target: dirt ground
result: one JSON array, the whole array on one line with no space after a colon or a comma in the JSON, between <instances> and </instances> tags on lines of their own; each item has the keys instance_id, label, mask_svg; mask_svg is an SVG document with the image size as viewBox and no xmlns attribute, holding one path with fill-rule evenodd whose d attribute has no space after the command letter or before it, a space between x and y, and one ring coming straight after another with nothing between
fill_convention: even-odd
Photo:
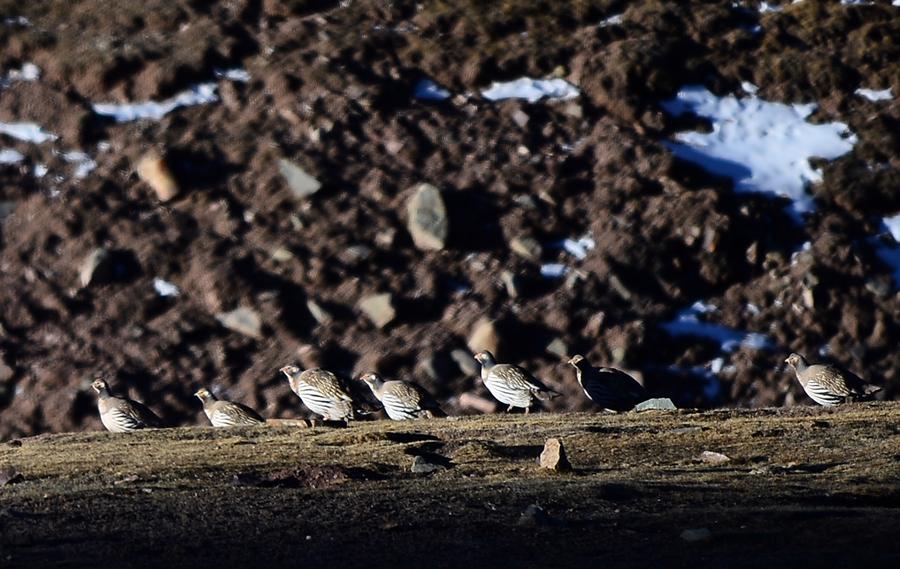
<instances>
[{"instance_id":1,"label":"dirt ground","mask_svg":"<svg viewBox=\"0 0 900 569\"><path fill-rule=\"evenodd\" d=\"M0 487L0 563L5 567L183 566L500 567L648 567L671 566L739 567L897 567L900 557L895 531L900 525L900 404L870 403L831 409L813 408L629 413L624 415L572 414L495 415L401 423L382 421L358 422L345 429L264 427L234 430L187 428L145 431L127 435L93 432L16 439L0 446L0 480L13 479ZM575 470L560 474L540 469L536 461L547 437L559 437ZM430 474L413 474L410 469L415 457L445 468ZM707 537L689 542L683 532L706 529ZM532 504L542 508L539 515L522 515Z\"/></svg>"},{"instance_id":2,"label":"dirt ground","mask_svg":"<svg viewBox=\"0 0 900 569\"><path fill-rule=\"evenodd\" d=\"M589 406L560 356L577 353L639 373L652 394L671 397L681 406L789 406L804 399L798 384L780 365L790 350L835 361L885 387L880 397L893 400L900 391L900 294L873 248L881 219L900 211L900 43L900 11L884 0L867 7L811 0L763 14L754 3L585 0L567 2L239 0L218 3L160 0L37 2L2 0L0 4L0 74L37 64L39 81L11 81L0 90L0 121L32 121L60 138L38 145L0 136L1 146L23 153L24 161L0 168L0 438L98 427L90 380L99 373L180 425L205 423L192 393L201 385L258 408L268 417L297 417L306 413L276 370L288 363L321 364L347 375L373 370L422 383L454 414L470 412L458 403L461 393L485 394L483 386L455 358L481 317L497 321L500 359L522 363L563 394L550 409L585 410ZM730 192L729 183L674 159L664 141L697 123L667 116L659 105L685 84L702 83L718 93L740 93L740 81L752 81L766 100L820 103L813 122L843 121L860 139L850 154L822 165L825 181L811 188L819 207L800 227L788 219L782 200ZM708 321L771 337L773 348L721 354L716 343L669 335L660 326L699 299L717 306ZM422 181L440 188L447 203L450 232L444 251L419 252L406 229L406 203ZM94 103L162 100L206 80L214 82L220 102L178 109L159 121L116 123L91 111ZM526 75L563 77L582 89L581 98L567 103L489 102L477 94L492 82ZM151 149L164 154L182 191L165 203L135 174L137 160ZM291 160L323 183L317 194L297 200L278 172L281 157ZM392 293L397 317L380 330L359 311L358 300L372 293ZM245 336L222 327L215 315L241 306L257 313L261 333ZM106 277L82 287L79 270L96 247L106 247L116 260ZM415 99L412 91L421 78L431 78L456 96L439 104ZM588 233L598 245L580 262L552 244ZM710 399L696 371L724 356L720 392ZM539 276L539 263L563 262L579 271L570 279L549 280ZM525 235L544 245L537 261L516 255L511 242ZM853 94L856 87L893 88L894 100L875 104ZM87 152L97 167L80 179L64 152ZM181 295L161 298L153 289L155 277L177 285ZM225 69L246 69L246 83L215 76ZM515 298L502 283L504 269L520 279ZM307 301L330 313L317 321ZM790 261L806 240L811 248Z\"/></svg>"}]
</instances>

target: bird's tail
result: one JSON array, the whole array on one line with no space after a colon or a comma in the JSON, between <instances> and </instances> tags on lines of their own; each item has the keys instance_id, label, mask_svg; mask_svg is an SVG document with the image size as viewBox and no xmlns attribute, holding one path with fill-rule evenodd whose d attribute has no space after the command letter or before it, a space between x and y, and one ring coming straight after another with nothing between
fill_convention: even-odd
<instances>
[{"instance_id":1,"label":"bird's tail","mask_svg":"<svg viewBox=\"0 0 900 569\"><path fill-rule=\"evenodd\" d=\"M869 384L869 385L864 386L862 391L864 396L869 396L874 394L882 390L882 386L873 385Z\"/></svg>"}]
</instances>

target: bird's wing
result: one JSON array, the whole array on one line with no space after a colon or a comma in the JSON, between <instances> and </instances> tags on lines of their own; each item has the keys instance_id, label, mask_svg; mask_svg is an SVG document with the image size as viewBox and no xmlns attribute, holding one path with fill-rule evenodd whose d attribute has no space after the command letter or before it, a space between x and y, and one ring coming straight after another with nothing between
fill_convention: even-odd
<instances>
[{"instance_id":1,"label":"bird's wing","mask_svg":"<svg viewBox=\"0 0 900 569\"><path fill-rule=\"evenodd\" d=\"M819 364L808 367L809 376L809 380L815 381L830 392L835 395L846 397L852 394L851 386L855 381L862 383L860 379L851 373L843 371L835 366Z\"/></svg>"},{"instance_id":2,"label":"bird's wing","mask_svg":"<svg viewBox=\"0 0 900 569\"><path fill-rule=\"evenodd\" d=\"M491 373L500 378L513 388L528 390L534 392L551 392L551 390L523 369L517 366L509 364L498 364L492 368Z\"/></svg>"},{"instance_id":3,"label":"bird's wing","mask_svg":"<svg viewBox=\"0 0 900 569\"><path fill-rule=\"evenodd\" d=\"M305 371L299 379L306 382L331 399L343 401L352 401L352 398L336 375L329 371L322 369L316 368Z\"/></svg>"},{"instance_id":4,"label":"bird's wing","mask_svg":"<svg viewBox=\"0 0 900 569\"><path fill-rule=\"evenodd\" d=\"M645 397L646 393L645 389L638 381L628 374L620 370L613 368L604 367L597 370L613 387L619 392L631 398L638 398Z\"/></svg>"},{"instance_id":5,"label":"bird's wing","mask_svg":"<svg viewBox=\"0 0 900 569\"><path fill-rule=\"evenodd\" d=\"M389 393L394 397L408 403L412 406L421 407L423 400L423 390L418 386L401 381L389 382L385 384L385 394Z\"/></svg>"},{"instance_id":6,"label":"bird's wing","mask_svg":"<svg viewBox=\"0 0 900 569\"><path fill-rule=\"evenodd\" d=\"M157 428L163 425L162 421L152 410L142 403L128 399L121 398L120 411L145 427Z\"/></svg>"},{"instance_id":7,"label":"bird's wing","mask_svg":"<svg viewBox=\"0 0 900 569\"><path fill-rule=\"evenodd\" d=\"M249 422L265 422L265 420L254 410L242 404L233 402L221 401L223 404L216 407L215 412L224 414L236 422L246 423Z\"/></svg>"}]
</instances>

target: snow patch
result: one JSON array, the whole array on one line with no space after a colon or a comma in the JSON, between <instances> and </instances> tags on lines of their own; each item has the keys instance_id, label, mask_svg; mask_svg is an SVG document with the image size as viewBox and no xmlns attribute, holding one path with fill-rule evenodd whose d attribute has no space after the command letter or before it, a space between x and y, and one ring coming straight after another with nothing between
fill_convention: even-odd
<instances>
[{"instance_id":1,"label":"snow patch","mask_svg":"<svg viewBox=\"0 0 900 569\"><path fill-rule=\"evenodd\" d=\"M163 279L157 277L154 279L153 284L155 290L160 297L174 297L180 295L180 289L175 285Z\"/></svg>"},{"instance_id":2,"label":"snow patch","mask_svg":"<svg viewBox=\"0 0 900 569\"><path fill-rule=\"evenodd\" d=\"M744 92L751 95L755 95L758 91L758 86L748 81L744 81L740 84Z\"/></svg>"},{"instance_id":3,"label":"snow patch","mask_svg":"<svg viewBox=\"0 0 900 569\"><path fill-rule=\"evenodd\" d=\"M219 100L216 91L216 83L203 83L192 87L188 90L182 92L167 100L160 102L149 101L140 103L127 103L123 104L107 103L94 104L93 109L96 114L109 117L120 123L146 119L160 120L167 114L177 108L217 102Z\"/></svg>"},{"instance_id":4,"label":"snow patch","mask_svg":"<svg viewBox=\"0 0 900 569\"><path fill-rule=\"evenodd\" d=\"M482 96L489 100L494 101L509 99L524 99L531 103L535 103L543 98L554 100L569 100L577 98L580 94L580 89L562 79L535 79L523 77L513 81L492 83L491 87L482 91Z\"/></svg>"},{"instance_id":5,"label":"snow patch","mask_svg":"<svg viewBox=\"0 0 900 569\"><path fill-rule=\"evenodd\" d=\"M413 95L416 99L432 101L442 101L450 97L451 92L441 87L431 79L423 79L416 84Z\"/></svg>"},{"instance_id":6,"label":"snow patch","mask_svg":"<svg viewBox=\"0 0 900 569\"><path fill-rule=\"evenodd\" d=\"M19 140L41 144L45 142L54 140L58 138L55 134L44 132L41 127L34 123L0 123L0 134L5 134Z\"/></svg>"},{"instance_id":7,"label":"snow patch","mask_svg":"<svg viewBox=\"0 0 900 569\"><path fill-rule=\"evenodd\" d=\"M96 168L97 164L88 154L78 151L62 152L61 157L68 163L75 164L75 169L73 175L75 179L83 179L92 171Z\"/></svg>"},{"instance_id":8,"label":"snow patch","mask_svg":"<svg viewBox=\"0 0 900 569\"><path fill-rule=\"evenodd\" d=\"M900 244L900 214L890 217L884 218L883 222L887 229L898 244Z\"/></svg>"},{"instance_id":9,"label":"snow patch","mask_svg":"<svg viewBox=\"0 0 900 569\"><path fill-rule=\"evenodd\" d=\"M550 264L545 264L540 267L540 274L546 278L560 278L566 275L570 269L565 265L557 263Z\"/></svg>"},{"instance_id":10,"label":"snow patch","mask_svg":"<svg viewBox=\"0 0 900 569\"><path fill-rule=\"evenodd\" d=\"M809 164L810 157L833 159L851 151L857 139L844 123L811 124L805 120L816 108L815 103L788 105L764 101L753 95L740 99L734 96L718 97L702 86L686 86L673 99L662 103L664 110L675 117L689 112L712 121L712 133L683 132L676 135L678 142L666 143L677 158L696 163L715 174L732 178L737 192L769 193L790 198L793 202L793 213L803 213L813 210L813 197L806 192L806 185L822 181L822 172Z\"/></svg>"},{"instance_id":11,"label":"snow patch","mask_svg":"<svg viewBox=\"0 0 900 569\"><path fill-rule=\"evenodd\" d=\"M889 88L881 90L876 90L861 88L856 89L855 94L863 97L873 102L885 101L893 99L892 88Z\"/></svg>"},{"instance_id":12,"label":"snow patch","mask_svg":"<svg viewBox=\"0 0 900 569\"><path fill-rule=\"evenodd\" d=\"M251 79L251 75L246 70L237 68L223 70L221 69L214 70L215 77L229 80L237 82L249 82Z\"/></svg>"},{"instance_id":13,"label":"snow patch","mask_svg":"<svg viewBox=\"0 0 900 569\"><path fill-rule=\"evenodd\" d=\"M701 303L696 303L689 308L680 312L674 320L661 325L666 332L674 336L690 336L703 338L718 343L722 352L731 353L742 347L758 350L769 349L773 345L770 339L765 334L743 332L721 325L702 321L698 316L708 312L706 306Z\"/></svg>"},{"instance_id":14,"label":"snow patch","mask_svg":"<svg viewBox=\"0 0 900 569\"><path fill-rule=\"evenodd\" d=\"M13 164L18 163L23 161L25 157L19 152L13 149L0 149L0 164Z\"/></svg>"},{"instance_id":15,"label":"snow patch","mask_svg":"<svg viewBox=\"0 0 900 569\"><path fill-rule=\"evenodd\" d=\"M623 20L623 14L615 14L601 21L597 26L601 28L622 24Z\"/></svg>"},{"instance_id":16,"label":"snow patch","mask_svg":"<svg viewBox=\"0 0 900 569\"><path fill-rule=\"evenodd\" d=\"M575 257L579 260L584 260L587 256L588 252L596 247L596 242L589 234L576 240L572 239L565 239L560 244L564 250Z\"/></svg>"}]
</instances>

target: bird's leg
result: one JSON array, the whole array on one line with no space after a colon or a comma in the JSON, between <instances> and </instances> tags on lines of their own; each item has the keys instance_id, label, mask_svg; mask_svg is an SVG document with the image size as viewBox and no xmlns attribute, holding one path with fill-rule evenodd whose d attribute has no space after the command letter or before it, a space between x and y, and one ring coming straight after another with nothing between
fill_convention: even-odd
<instances>
[{"instance_id":1,"label":"bird's leg","mask_svg":"<svg viewBox=\"0 0 900 569\"><path fill-rule=\"evenodd\" d=\"M531 407L529 406L527 407L525 407L525 413L526 415L530 413L530 409Z\"/></svg>"},{"instance_id":2,"label":"bird's leg","mask_svg":"<svg viewBox=\"0 0 900 569\"><path fill-rule=\"evenodd\" d=\"M506 411L508 413L512 412L512 411L514 407L513 405L509 405L509 406Z\"/></svg>"}]
</instances>

